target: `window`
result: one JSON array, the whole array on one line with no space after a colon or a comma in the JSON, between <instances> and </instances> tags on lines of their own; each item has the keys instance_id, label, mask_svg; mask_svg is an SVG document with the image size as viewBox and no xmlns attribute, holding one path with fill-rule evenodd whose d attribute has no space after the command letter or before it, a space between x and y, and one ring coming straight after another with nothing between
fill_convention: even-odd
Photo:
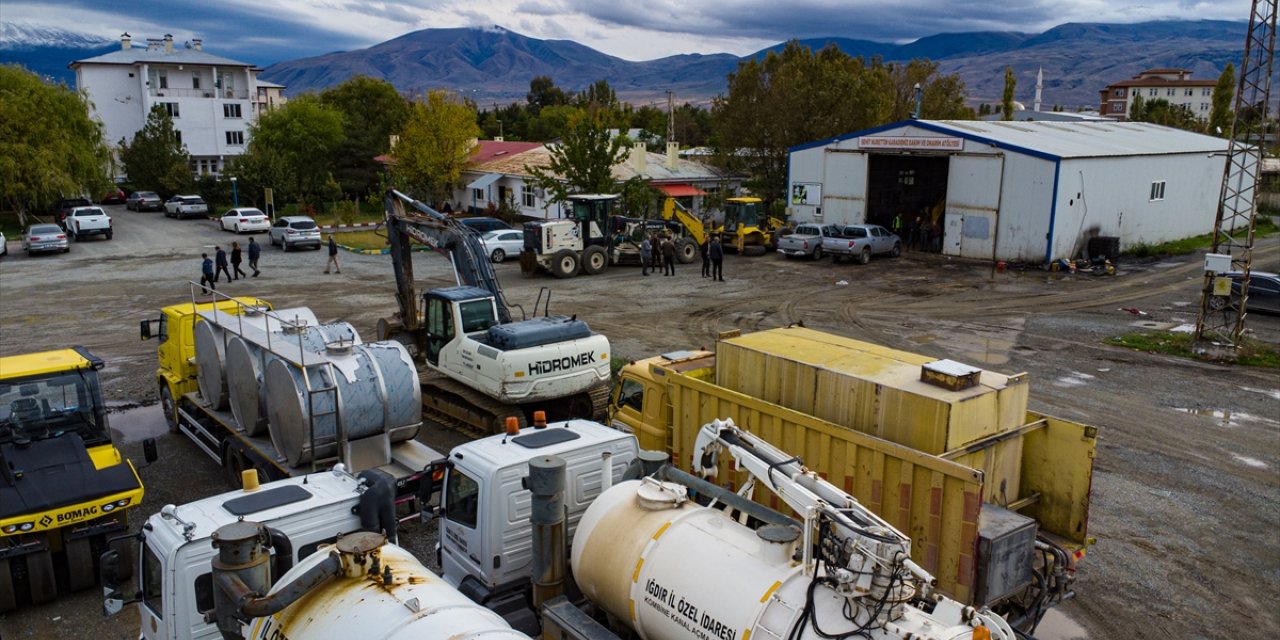
<instances>
[{"instance_id":1,"label":"window","mask_svg":"<svg viewBox=\"0 0 1280 640\"><path fill-rule=\"evenodd\" d=\"M167 113L170 117L175 119L180 117L180 108L178 103L164 102L166 103L162 103Z\"/></svg>"},{"instance_id":2,"label":"window","mask_svg":"<svg viewBox=\"0 0 1280 640\"><path fill-rule=\"evenodd\" d=\"M1184 94L1186 96L1191 96L1194 94L1194 90L1190 88L1186 88Z\"/></svg>"},{"instance_id":3,"label":"window","mask_svg":"<svg viewBox=\"0 0 1280 640\"><path fill-rule=\"evenodd\" d=\"M459 310L461 316L462 328L463 333L472 333L487 330L491 325L496 324L492 303L487 300L470 301L460 303Z\"/></svg>"},{"instance_id":4,"label":"window","mask_svg":"<svg viewBox=\"0 0 1280 640\"><path fill-rule=\"evenodd\" d=\"M197 90L200 89L200 76L198 71L192 71L192 88Z\"/></svg>"},{"instance_id":5,"label":"window","mask_svg":"<svg viewBox=\"0 0 1280 640\"><path fill-rule=\"evenodd\" d=\"M484 190L480 189L472 189L472 197L474 201L484 201Z\"/></svg>"},{"instance_id":6,"label":"window","mask_svg":"<svg viewBox=\"0 0 1280 640\"><path fill-rule=\"evenodd\" d=\"M182 136L182 132L178 130L174 131L177 144L180 146L183 144Z\"/></svg>"},{"instance_id":7,"label":"window","mask_svg":"<svg viewBox=\"0 0 1280 640\"><path fill-rule=\"evenodd\" d=\"M202 613L214 610L214 589L212 579L212 573L205 573L195 578L194 585L194 590L197 612Z\"/></svg>"},{"instance_id":8,"label":"window","mask_svg":"<svg viewBox=\"0 0 1280 640\"><path fill-rule=\"evenodd\" d=\"M643 400L644 388L641 382L628 378L624 378L620 387L620 391L618 397L618 402L619 406L632 407L638 412L643 412Z\"/></svg>"},{"instance_id":9,"label":"window","mask_svg":"<svg viewBox=\"0 0 1280 640\"><path fill-rule=\"evenodd\" d=\"M445 515L449 520L474 529L477 523L479 488L476 482L458 469L451 468L447 480Z\"/></svg>"},{"instance_id":10,"label":"window","mask_svg":"<svg viewBox=\"0 0 1280 640\"><path fill-rule=\"evenodd\" d=\"M1168 88L1166 92L1166 95L1171 97L1176 95L1176 90L1172 88Z\"/></svg>"},{"instance_id":11,"label":"window","mask_svg":"<svg viewBox=\"0 0 1280 640\"><path fill-rule=\"evenodd\" d=\"M911 169L912 170L900 170L898 173L898 183L904 185L914 185L915 170Z\"/></svg>"},{"instance_id":12,"label":"window","mask_svg":"<svg viewBox=\"0 0 1280 640\"><path fill-rule=\"evenodd\" d=\"M168 315L161 315L159 319L157 334L158 344L163 344L169 339L168 326Z\"/></svg>"},{"instance_id":13,"label":"window","mask_svg":"<svg viewBox=\"0 0 1280 640\"><path fill-rule=\"evenodd\" d=\"M238 103L228 103L223 104L224 118L242 118L242 105Z\"/></svg>"},{"instance_id":14,"label":"window","mask_svg":"<svg viewBox=\"0 0 1280 640\"><path fill-rule=\"evenodd\" d=\"M1156 181L1151 184L1149 201L1159 201L1164 199L1166 181Z\"/></svg>"},{"instance_id":15,"label":"window","mask_svg":"<svg viewBox=\"0 0 1280 640\"><path fill-rule=\"evenodd\" d=\"M158 79L159 89L168 89L167 71L165 70L158 70Z\"/></svg>"},{"instance_id":16,"label":"window","mask_svg":"<svg viewBox=\"0 0 1280 640\"><path fill-rule=\"evenodd\" d=\"M1200 111L1208 111L1210 108L1210 103L1200 103Z\"/></svg>"},{"instance_id":17,"label":"window","mask_svg":"<svg viewBox=\"0 0 1280 640\"><path fill-rule=\"evenodd\" d=\"M1112 105L1112 109L1113 113L1121 113L1125 112L1125 105L1121 103L1116 103Z\"/></svg>"},{"instance_id":18,"label":"window","mask_svg":"<svg viewBox=\"0 0 1280 640\"><path fill-rule=\"evenodd\" d=\"M1119 97L1123 97L1124 95L1124 89L1119 89L1119 88L1114 90L1114 96Z\"/></svg>"},{"instance_id":19,"label":"window","mask_svg":"<svg viewBox=\"0 0 1280 640\"><path fill-rule=\"evenodd\" d=\"M141 590L142 602L146 608L158 618L163 619L164 613L162 600L163 588L162 580L163 572L160 561L150 546L143 544L143 568Z\"/></svg>"},{"instance_id":20,"label":"window","mask_svg":"<svg viewBox=\"0 0 1280 640\"><path fill-rule=\"evenodd\" d=\"M1158 94L1158 90L1154 88L1150 88L1152 89L1149 89L1148 94L1150 96L1155 96Z\"/></svg>"},{"instance_id":21,"label":"window","mask_svg":"<svg viewBox=\"0 0 1280 640\"><path fill-rule=\"evenodd\" d=\"M225 131L227 145L240 146L244 144L244 135L242 131Z\"/></svg>"},{"instance_id":22,"label":"window","mask_svg":"<svg viewBox=\"0 0 1280 640\"><path fill-rule=\"evenodd\" d=\"M1207 97L1212 95L1212 89L1207 88L1203 88L1201 94L1203 96Z\"/></svg>"},{"instance_id":23,"label":"window","mask_svg":"<svg viewBox=\"0 0 1280 640\"><path fill-rule=\"evenodd\" d=\"M531 208L535 207L535 192L533 187L529 185L524 185L522 188L522 205L526 208Z\"/></svg>"}]
</instances>

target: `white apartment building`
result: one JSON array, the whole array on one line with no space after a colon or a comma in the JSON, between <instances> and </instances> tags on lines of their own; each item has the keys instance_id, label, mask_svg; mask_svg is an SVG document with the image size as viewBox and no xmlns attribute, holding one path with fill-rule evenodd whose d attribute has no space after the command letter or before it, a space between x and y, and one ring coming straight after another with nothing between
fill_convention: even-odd
<instances>
[{"instance_id":1,"label":"white apartment building","mask_svg":"<svg viewBox=\"0 0 1280 640\"><path fill-rule=\"evenodd\" d=\"M1110 84L1100 92L1100 114L1121 121L1127 120L1134 98L1140 96L1147 101L1162 99L1174 105L1181 105L1200 120L1208 120L1212 110L1212 95L1217 80L1191 80L1192 72L1186 69L1162 68L1144 71L1131 79Z\"/></svg>"},{"instance_id":2,"label":"white apartment building","mask_svg":"<svg viewBox=\"0 0 1280 640\"><path fill-rule=\"evenodd\" d=\"M250 64L211 54L203 50L202 41L197 38L176 48L172 35L167 35L162 39L147 39L146 46L134 46L130 34L122 34L120 49L100 56L72 62L69 66L76 74L76 86L87 93L96 115L103 123L105 140L114 149L122 139L128 142L142 128L153 105L161 103L171 116L176 130L191 156L193 173L197 175L221 175L228 158L244 153L258 113L283 104L282 85L257 81L257 68Z\"/></svg>"}]
</instances>

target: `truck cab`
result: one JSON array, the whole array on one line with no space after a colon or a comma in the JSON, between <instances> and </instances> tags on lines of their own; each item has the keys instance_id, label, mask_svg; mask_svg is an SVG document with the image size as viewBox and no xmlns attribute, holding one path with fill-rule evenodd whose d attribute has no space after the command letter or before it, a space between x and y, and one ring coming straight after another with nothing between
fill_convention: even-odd
<instances>
[{"instance_id":1,"label":"truck cab","mask_svg":"<svg viewBox=\"0 0 1280 640\"><path fill-rule=\"evenodd\" d=\"M580 517L602 489L606 464L611 474L611 484L620 480L629 463L640 455L636 438L598 423L584 420L571 420L507 435L496 435L457 446L441 464L445 468L439 508L440 564L445 580L476 601L504 615L519 630L534 613L526 606L526 593L531 587L533 550L530 517L531 493L522 485L532 459L558 455L567 462L566 507L566 545L571 540Z\"/></svg>"},{"instance_id":2,"label":"truck cab","mask_svg":"<svg viewBox=\"0 0 1280 640\"><path fill-rule=\"evenodd\" d=\"M667 378L676 374L714 383L715 355L713 351L695 350L682 350L628 363L620 371L618 381L613 388L610 406L610 423L613 428L636 435L642 449L672 453L671 432L669 427L671 402L668 396Z\"/></svg>"}]
</instances>

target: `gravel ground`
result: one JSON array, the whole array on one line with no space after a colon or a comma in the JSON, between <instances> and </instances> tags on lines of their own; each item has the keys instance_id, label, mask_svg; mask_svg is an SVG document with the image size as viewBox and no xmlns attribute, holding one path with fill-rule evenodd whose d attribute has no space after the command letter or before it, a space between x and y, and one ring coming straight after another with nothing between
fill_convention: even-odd
<instances>
[{"instance_id":1,"label":"gravel ground","mask_svg":"<svg viewBox=\"0 0 1280 640\"><path fill-rule=\"evenodd\" d=\"M1280 577L1280 374L1268 371L1196 362L1105 346L1103 338L1148 327L1170 327L1194 321L1200 282L1200 257L1122 265L1117 277L1048 274L1035 270L993 273L989 265L909 253L864 266L728 256L724 284L698 278L698 265L681 265L676 277L648 276L625 266L598 276L561 281L544 276L523 278L514 263L496 265L510 300L530 309L543 286L553 292L552 312L577 315L610 338L616 356L639 358L670 349L711 345L719 330L770 328L802 320L807 326L1009 373L1031 374L1033 408L1101 427L1089 529L1098 541L1080 567L1076 598L1060 607L1042 630L1041 638L1280 638L1280 613L1268 601ZM141 514L208 495L225 482L219 469L188 441L165 433L155 404L155 344L137 340L138 321L190 296L186 280L199 278L199 254L234 239L206 221L179 221L109 206L116 221L115 239L78 242L69 254L27 258L10 242L10 256L0 260L0 354L84 344L107 361L104 390L119 412L111 418L127 456L141 461L141 438L157 434L162 459L141 471L148 492ZM310 306L322 321L343 319L372 336L378 319L394 312L393 281L387 257L341 254L342 275L323 275L324 252L285 253L264 247L263 276L224 285L229 293L259 295L278 306ZM136 638L137 618L130 610L105 622L99 615L100 594L91 590L0 618L0 638ZM447 262L428 253L415 256L420 288L454 284ZM401 535L421 558L429 558L435 529L416 524ZM1261 340L1280 344L1280 318L1250 315L1250 330ZM1280 239L1259 242L1256 268L1280 271ZM421 438L442 450L459 441L457 434L429 428Z\"/></svg>"}]
</instances>

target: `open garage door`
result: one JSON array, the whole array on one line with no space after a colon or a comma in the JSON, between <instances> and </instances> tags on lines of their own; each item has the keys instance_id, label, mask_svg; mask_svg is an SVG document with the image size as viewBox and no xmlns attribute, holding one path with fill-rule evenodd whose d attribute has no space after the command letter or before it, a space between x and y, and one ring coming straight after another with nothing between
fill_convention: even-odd
<instances>
[{"instance_id":1,"label":"open garage door","mask_svg":"<svg viewBox=\"0 0 1280 640\"><path fill-rule=\"evenodd\" d=\"M953 155L950 159L949 178L946 195L946 221L944 227L943 253L977 259L993 259L995 252L995 244L1002 187L1003 155Z\"/></svg>"},{"instance_id":2,"label":"open garage door","mask_svg":"<svg viewBox=\"0 0 1280 640\"><path fill-rule=\"evenodd\" d=\"M826 157L821 198L821 209L822 217L817 219L825 223L842 225L861 223L865 220L866 210L867 175L867 154L862 152L839 151L828 151Z\"/></svg>"},{"instance_id":3,"label":"open garage door","mask_svg":"<svg viewBox=\"0 0 1280 640\"><path fill-rule=\"evenodd\" d=\"M942 202L947 192L948 179L948 155L871 154L869 162L869 184L865 222L892 228L892 221L895 215L901 215L904 227L917 217L927 215Z\"/></svg>"}]
</instances>

